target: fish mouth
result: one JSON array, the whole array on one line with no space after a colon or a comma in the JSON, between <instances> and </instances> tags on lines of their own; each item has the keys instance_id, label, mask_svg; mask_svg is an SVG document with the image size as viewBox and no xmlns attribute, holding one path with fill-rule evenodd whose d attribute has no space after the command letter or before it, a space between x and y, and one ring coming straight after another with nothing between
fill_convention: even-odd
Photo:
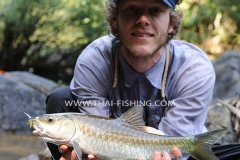
<instances>
[{"instance_id":1,"label":"fish mouth","mask_svg":"<svg viewBox=\"0 0 240 160\"><path fill-rule=\"evenodd\" d=\"M34 129L32 133L37 136L42 136L43 129L42 131L39 127L35 126L33 127Z\"/></svg>"},{"instance_id":2,"label":"fish mouth","mask_svg":"<svg viewBox=\"0 0 240 160\"><path fill-rule=\"evenodd\" d=\"M31 127L34 128L33 132L32 132L35 136L39 136L38 137L43 139L45 141L50 142L54 140L49 136L48 135L44 130L43 128L39 123L35 122L35 124Z\"/></svg>"},{"instance_id":3,"label":"fish mouth","mask_svg":"<svg viewBox=\"0 0 240 160\"><path fill-rule=\"evenodd\" d=\"M34 135L38 136L42 136L43 134L44 129L43 128L40 124L36 119L29 119L28 123L27 124L29 127L34 129L33 132Z\"/></svg>"}]
</instances>

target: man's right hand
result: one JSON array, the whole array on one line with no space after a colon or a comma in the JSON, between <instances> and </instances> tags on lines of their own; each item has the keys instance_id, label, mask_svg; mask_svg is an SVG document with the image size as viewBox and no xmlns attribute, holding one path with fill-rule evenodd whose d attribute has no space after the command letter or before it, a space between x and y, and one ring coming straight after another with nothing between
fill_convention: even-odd
<instances>
[{"instance_id":1,"label":"man's right hand","mask_svg":"<svg viewBox=\"0 0 240 160\"><path fill-rule=\"evenodd\" d=\"M78 160L78 158L76 154L76 153L72 147L68 147L67 145L60 145L59 147L59 151L62 152L62 157L61 155L60 160Z\"/></svg>"}]
</instances>

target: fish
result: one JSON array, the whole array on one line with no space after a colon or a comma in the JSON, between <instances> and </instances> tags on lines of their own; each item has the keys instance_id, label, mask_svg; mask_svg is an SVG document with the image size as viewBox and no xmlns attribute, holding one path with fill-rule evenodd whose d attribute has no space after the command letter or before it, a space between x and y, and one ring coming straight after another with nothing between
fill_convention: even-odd
<instances>
[{"instance_id":1,"label":"fish","mask_svg":"<svg viewBox=\"0 0 240 160\"><path fill-rule=\"evenodd\" d=\"M42 138L46 142L52 143L58 145L64 144L70 147L73 147L79 159L81 159L83 154L91 154L96 156L97 158L105 160L128 160L139 159L140 157L144 157L149 160L153 158L155 151L166 152L171 153L173 147L178 147L181 151L183 153L190 155L198 160L218 160L218 159L211 150L212 145L221 139L221 138L226 132L226 128L211 131L195 135L185 136L164 136L145 132L145 123L143 119L143 106L136 106L123 113L120 118L115 119L98 116L82 113L71 113L73 112L50 114L45 114L40 117L31 118L27 113L29 119L27 123L29 127L34 129L33 134Z\"/></svg>"}]
</instances>

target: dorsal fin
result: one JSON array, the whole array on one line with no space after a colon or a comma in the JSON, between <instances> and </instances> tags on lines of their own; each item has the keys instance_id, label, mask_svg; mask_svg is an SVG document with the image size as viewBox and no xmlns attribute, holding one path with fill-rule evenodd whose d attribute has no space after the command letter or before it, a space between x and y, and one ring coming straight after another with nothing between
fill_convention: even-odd
<instances>
[{"instance_id":1,"label":"dorsal fin","mask_svg":"<svg viewBox=\"0 0 240 160\"><path fill-rule=\"evenodd\" d=\"M143 130L143 128L145 125L145 123L143 119L143 106L137 106L133 107L123 114L122 115L119 119L132 125L137 128L141 130Z\"/></svg>"}]
</instances>

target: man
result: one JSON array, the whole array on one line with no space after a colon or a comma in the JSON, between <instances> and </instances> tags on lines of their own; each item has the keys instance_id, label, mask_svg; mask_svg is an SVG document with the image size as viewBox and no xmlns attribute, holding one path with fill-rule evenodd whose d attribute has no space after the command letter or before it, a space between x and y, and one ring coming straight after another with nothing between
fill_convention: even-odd
<instances>
[{"instance_id":1,"label":"man","mask_svg":"<svg viewBox=\"0 0 240 160\"><path fill-rule=\"evenodd\" d=\"M182 18L182 13L175 9L176 5L181 3L181 0L109 0L106 5L107 20L111 34L100 38L91 43L80 55L76 63L74 75L70 85L70 89L65 87L57 90L47 98L47 113L51 113L71 111L81 112L108 117L116 118L133 106L138 103L144 104L144 118L149 132L174 136L184 136L202 133L204 130L204 124L212 94L215 80L215 75L213 67L207 57L200 49L193 45L185 42L170 40L177 34ZM62 144L59 149L63 151L62 158L65 159L76 156L73 150ZM170 159L169 154L156 152L153 159ZM77 100L80 104L73 106L66 106L66 100ZM55 146L49 146L54 156L59 158L60 155ZM173 155L178 158L182 155L177 148L173 148ZM89 158L95 158L91 154Z\"/></svg>"}]
</instances>

